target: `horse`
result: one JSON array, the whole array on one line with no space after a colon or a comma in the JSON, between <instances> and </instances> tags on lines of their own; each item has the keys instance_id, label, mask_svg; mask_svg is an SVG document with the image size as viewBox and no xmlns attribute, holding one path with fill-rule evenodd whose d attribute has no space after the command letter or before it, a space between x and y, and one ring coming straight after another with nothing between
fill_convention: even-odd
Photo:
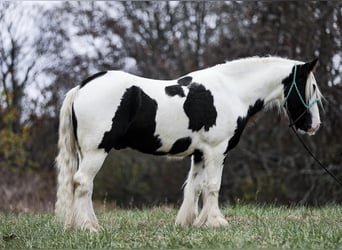
<instances>
[{"instance_id":1,"label":"horse","mask_svg":"<svg viewBox=\"0 0 342 250\"><path fill-rule=\"evenodd\" d=\"M92 203L93 181L110 150L128 148L149 154L176 157L191 156L191 167L184 185L184 198L176 218L175 224L181 226L194 226L223 227L229 224L220 210L218 200L223 166L229 152L236 146L249 119L259 111L276 107L286 115L296 130L309 135L314 135L320 126L319 104L322 96L313 74L317 64L317 59L307 62L269 56L270 57L253 57L234 60L208 68L192 72L174 80L157 80L144 78L120 71L107 71L96 73L68 91L62 104L60 114L58 149L56 164L58 175L57 199L55 207L56 216L66 227L96 232L101 229L95 214ZM201 193L203 201L201 210L198 205Z\"/></svg>"}]
</instances>

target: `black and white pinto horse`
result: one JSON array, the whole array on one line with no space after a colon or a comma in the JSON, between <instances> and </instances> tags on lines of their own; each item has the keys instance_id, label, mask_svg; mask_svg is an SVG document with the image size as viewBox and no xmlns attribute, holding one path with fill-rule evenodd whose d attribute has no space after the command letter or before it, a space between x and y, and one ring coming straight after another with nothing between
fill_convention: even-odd
<instances>
[{"instance_id":1,"label":"black and white pinto horse","mask_svg":"<svg viewBox=\"0 0 342 250\"><path fill-rule=\"evenodd\" d=\"M275 57L254 57L227 62L210 68L193 72L175 80L151 80L119 71L100 72L90 77L68 92L61 108L58 146L59 152L56 161L58 172L58 186L56 208L56 215L66 226L91 231L98 231L100 227L94 212L92 202L93 180L111 149L122 149L128 147L148 154L176 156L191 156L191 168L185 183L184 199L176 219L176 225L186 226L190 225L199 226L221 227L228 224L219 208L218 198L224 161L230 150L236 146L249 118L261 110L275 106L284 109L297 130L313 136L320 126L320 119L318 105L321 95L312 72L316 65L317 59L307 63ZM199 213L198 202L201 193L203 198L203 207Z\"/></svg>"}]
</instances>

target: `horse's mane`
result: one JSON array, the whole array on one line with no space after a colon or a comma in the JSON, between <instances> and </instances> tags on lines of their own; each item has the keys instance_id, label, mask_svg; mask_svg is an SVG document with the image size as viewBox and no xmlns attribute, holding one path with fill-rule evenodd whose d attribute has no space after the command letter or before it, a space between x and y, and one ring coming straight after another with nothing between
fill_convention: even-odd
<instances>
[{"instance_id":1,"label":"horse's mane","mask_svg":"<svg viewBox=\"0 0 342 250\"><path fill-rule=\"evenodd\" d=\"M223 70L227 73L228 72L233 74L246 72L260 68L262 68L266 67L270 64L281 63L295 63L302 64L303 62L292 60L291 59L274 56L261 57L257 56L252 56L254 57L250 57L238 59L230 61L226 61L225 63L217 65L217 67L222 69Z\"/></svg>"}]
</instances>

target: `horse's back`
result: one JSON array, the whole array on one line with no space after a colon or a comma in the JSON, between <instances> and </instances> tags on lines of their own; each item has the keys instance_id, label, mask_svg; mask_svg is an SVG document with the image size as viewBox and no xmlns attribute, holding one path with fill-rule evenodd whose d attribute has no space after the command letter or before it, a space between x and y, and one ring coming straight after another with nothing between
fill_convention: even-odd
<instances>
[{"instance_id":1,"label":"horse's back","mask_svg":"<svg viewBox=\"0 0 342 250\"><path fill-rule=\"evenodd\" d=\"M156 154L174 152L181 155L180 150L171 150L177 141L188 146L188 150L184 150L184 155L192 152L194 145L203 140L210 144L218 144L222 139L224 134L230 134L234 132L234 128L227 128L229 109L230 100L223 99L219 90L221 82L217 81L213 84L207 85L208 80L205 71L200 71L189 74L186 78L191 78L192 82L184 86L177 80L155 80L140 77L119 71L110 71L92 80L80 88L78 95L73 105L78 126L76 130L80 145L89 149L104 148L107 152L112 148L118 149L129 147L143 152Z\"/></svg>"}]
</instances>

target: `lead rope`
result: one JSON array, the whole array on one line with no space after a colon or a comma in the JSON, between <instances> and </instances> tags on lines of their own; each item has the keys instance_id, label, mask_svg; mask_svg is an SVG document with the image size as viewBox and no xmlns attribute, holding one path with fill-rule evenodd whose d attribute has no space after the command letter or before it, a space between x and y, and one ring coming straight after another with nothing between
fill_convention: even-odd
<instances>
[{"instance_id":1,"label":"lead rope","mask_svg":"<svg viewBox=\"0 0 342 250\"><path fill-rule=\"evenodd\" d=\"M301 137L299 135L296 130L293 126L290 126L292 130L302 145L306 150L311 157L317 162L319 166L325 170L327 174L328 173L342 188L342 181L341 181L328 169L324 166L321 162L313 153L305 143Z\"/></svg>"}]
</instances>

